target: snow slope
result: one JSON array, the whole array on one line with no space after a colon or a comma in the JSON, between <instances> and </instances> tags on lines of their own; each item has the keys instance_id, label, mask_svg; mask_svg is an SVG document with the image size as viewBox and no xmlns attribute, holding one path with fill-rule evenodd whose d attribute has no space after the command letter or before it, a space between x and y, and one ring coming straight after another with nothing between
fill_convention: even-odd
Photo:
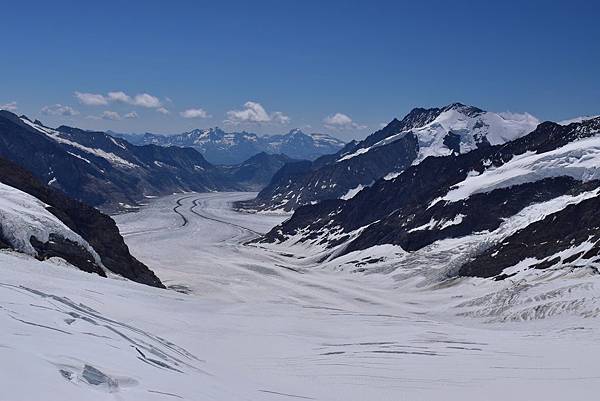
<instances>
[{"instance_id":1,"label":"snow slope","mask_svg":"<svg viewBox=\"0 0 600 401\"><path fill-rule=\"evenodd\" d=\"M600 391L600 378L595 374L600 354L598 312L599 278L590 272L529 271L504 282L466 278L448 282L428 273L428 266L407 260L407 271L366 275L336 270L332 264L242 244L285 218L237 213L228 207L235 200L250 198L251 194L187 194L155 199L139 212L116 216L119 225L132 251L151 266L173 290L166 291L125 281L103 279L64 267L56 260L41 262L20 254L0 251L0 361L0 386L1 401L60 400L292 400L303 399L329 401L368 400L496 400L517 399L540 400L591 399ZM385 255L394 250L381 248L378 254Z\"/></svg>"},{"instance_id":2,"label":"snow slope","mask_svg":"<svg viewBox=\"0 0 600 401\"><path fill-rule=\"evenodd\" d=\"M0 229L1 237L9 243L14 249L32 256L36 256L36 251L31 244L30 238L34 237L39 241L44 243L49 241L51 233L78 244L93 256L97 265L102 267L102 262L94 249L80 236L71 230L61 221L47 210L48 206L33 196L0 182Z\"/></svg>"}]
</instances>

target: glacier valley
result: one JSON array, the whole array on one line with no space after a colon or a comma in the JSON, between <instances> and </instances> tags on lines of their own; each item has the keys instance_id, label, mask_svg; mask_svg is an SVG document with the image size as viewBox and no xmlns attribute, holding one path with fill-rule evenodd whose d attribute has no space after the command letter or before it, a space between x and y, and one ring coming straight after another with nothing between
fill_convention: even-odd
<instances>
[{"instance_id":1,"label":"glacier valley","mask_svg":"<svg viewBox=\"0 0 600 401\"><path fill-rule=\"evenodd\" d=\"M233 211L232 203L253 198L255 193L185 193L149 200L139 211L113 216L133 255L154 270L168 289L158 289L115 277L109 280L70 268L60 258L39 261L27 255L5 250L0 251L3 272L0 282L0 359L11 365L0 377L0 401L60 400L321 400L325 401L370 400L423 400L592 399L599 391L600 320L591 318L600 315L600 275L589 269L563 270L531 270L517 279L498 281L467 277L448 279L441 275L426 275L405 257L401 266L391 271L356 271L319 260L319 256L301 256L297 249L248 243L289 217L283 214L252 214ZM444 264L444 252L436 251L440 266ZM382 249L388 256L395 250Z\"/></svg>"}]
</instances>

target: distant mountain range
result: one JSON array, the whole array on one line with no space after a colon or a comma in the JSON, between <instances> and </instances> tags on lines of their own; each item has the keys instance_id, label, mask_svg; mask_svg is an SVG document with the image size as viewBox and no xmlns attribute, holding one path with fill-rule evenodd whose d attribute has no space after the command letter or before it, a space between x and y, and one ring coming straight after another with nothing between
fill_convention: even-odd
<instances>
[{"instance_id":1,"label":"distant mountain range","mask_svg":"<svg viewBox=\"0 0 600 401\"><path fill-rule=\"evenodd\" d=\"M303 205L311 204L330 199L348 199L381 178L392 179L411 166L419 163L430 156L458 155L474 150L504 143L533 131L540 121L528 114L515 114L487 112L475 107L454 103L444 107L427 109L415 108L401 120L394 119L385 127L359 142L350 142L336 154L323 156L310 163L305 162L287 166L276 174L270 184L261 191L255 200L238 204L240 208L251 210L278 210L291 211Z\"/></svg>"},{"instance_id":2,"label":"distant mountain range","mask_svg":"<svg viewBox=\"0 0 600 401\"><path fill-rule=\"evenodd\" d=\"M151 144L165 146L191 147L197 150L212 164L219 164L234 165L239 164L259 153L264 152L268 154L284 154L290 158L297 159L313 160L321 156L337 152L344 146L344 142L325 134L304 134L299 128L282 135L262 136L253 133L243 132L234 132L228 133L216 127L208 129L197 129L177 135L161 135L149 133L143 134L125 134L110 132L112 136L117 136L137 145L146 145Z\"/></svg>"},{"instance_id":3,"label":"distant mountain range","mask_svg":"<svg viewBox=\"0 0 600 401\"><path fill-rule=\"evenodd\" d=\"M541 123L529 133L524 132L532 120L528 117L501 120L477 109L452 106L440 110L411 112L392 132L403 132L409 152L397 156L408 158L404 168L387 177L382 177L347 199L330 199L297 208L292 217L259 240L264 246L273 246L286 252L299 251L303 257L310 256L335 269L389 273L394 271L398 278L418 273L423 277L444 277L473 276L501 280L511 277L517 282L523 273L545 270L549 276L552 272L578 269L597 275L600 268L600 117L564 125L548 122ZM370 139L339 154L334 164L372 155L391 144L382 145L383 138L391 138L384 129L376 139ZM441 117L452 116L470 129L466 131L449 130L450 126L432 126ZM423 134L431 146L409 147L423 142ZM302 173L293 182L306 186ZM417 126L408 127L416 116L422 116ZM287 176L294 177L294 172L287 166ZM292 192L290 199L299 193Z\"/></svg>"},{"instance_id":4,"label":"distant mountain range","mask_svg":"<svg viewBox=\"0 0 600 401\"><path fill-rule=\"evenodd\" d=\"M0 111L0 156L16 163L32 173L42 182L90 205L112 210L135 206L149 197L164 195L185 191L224 191L257 190L265 186L275 172L291 159L287 156L262 154L236 166L216 166L206 161L200 153L192 148L186 148L149 145L138 146L103 132L87 131L71 127L63 126L53 129L38 121L32 121L24 116L19 117L7 111Z\"/></svg>"}]
</instances>

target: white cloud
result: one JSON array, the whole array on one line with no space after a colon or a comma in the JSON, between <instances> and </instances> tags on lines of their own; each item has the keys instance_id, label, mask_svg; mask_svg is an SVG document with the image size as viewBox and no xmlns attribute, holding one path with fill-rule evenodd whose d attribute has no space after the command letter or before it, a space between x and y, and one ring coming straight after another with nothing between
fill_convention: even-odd
<instances>
[{"instance_id":1,"label":"white cloud","mask_svg":"<svg viewBox=\"0 0 600 401\"><path fill-rule=\"evenodd\" d=\"M108 98L112 101L118 101L130 104L132 101L131 97L125 93L121 91L115 91L113 92L109 92L108 94Z\"/></svg>"},{"instance_id":2,"label":"white cloud","mask_svg":"<svg viewBox=\"0 0 600 401\"><path fill-rule=\"evenodd\" d=\"M273 122L279 123L284 125L289 123L290 122L290 118L282 113L283 112L274 112L271 117L272 117Z\"/></svg>"},{"instance_id":3,"label":"white cloud","mask_svg":"<svg viewBox=\"0 0 600 401\"><path fill-rule=\"evenodd\" d=\"M124 118L129 119L137 119L139 117L137 113L135 111L131 111L123 116Z\"/></svg>"},{"instance_id":4,"label":"white cloud","mask_svg":"<svg viewBox=\"0 0 600 401\"><path fill-rule=\"evenodd\" d=\"M134 97L133 102L133 104L138 106L150 108L159 108L162 106L160 101L158 98L147 93L141 93L143 94L138 94Z\"/></svg>"},{"instance_id":5,"label":"white cloud","mask_svg":"<svg viewBox=\"0 0 600 401\"><path fill-rule=\"evenodd\" d=\"M339 112L332 115L328 116L323 120L326 127L330 129L362 129L366 128L366 126L355 123L352 118L345 114Z\"/></svg>"},{"instance_id":6,"label":"white cloud","mask_svg":"<svg viewBox=\"0 0 600 401\"><path fill-rule=\"evenodd\" d=\"M119 113L118 113L114 111L104 111L101 116L102 119L109 120L118 121L116 120L121 120L122 118Z\"/></svg>"},{"instance_id":7,"label":"white cloud","mask_svg":"<svg viewBox=\"0 0 600 401\"><path fill-rule=\"evenodd\" d=\"M163 107L159 107L156 111L162 114L168 115L169 113L170 115L170 111L167 109Z\"/></svg>"},{"instance_id":8,"label":"white cloud","mask_svg":"<svg viewBox=\"0 0 600 401\"><path fill-rule=\"evenodd\" d=\"M255 102L249 101L244 104L244 110L236 110L228 111L227 114L228 120L233 123L253 122L257 123L261 123L270 122L271 118L261 104Z\"/></svg>"},{"instance_id":9,"label":"white cloud","mask_svg":"<svg viewBox=\"0 0 600 401\"><path fill-rule=\"evenodd\" d=\"M270 115L260 103L249 101L244 104L244 110L233 110L227 112L227 119L223 122L231 124L254 123L258 124L267 123L289 124L290 118L281 112L274 112Z\"/></svg>"},{"instance_id":10,"label":"white cloud","mask_svg":"<svg viewBox=\"0 0 600 401\"><path fill-rule=\"evenodd\" d=\"M150 94L146 93L137 94L133 97L122 91L111 91L107 95L99 94L75 92L74 95L83 104L91 106L95 106L106 105L110 102L119 102L141 107L150 108L161 108L162 104L158 98Z\"/></svg>"},{"instance_id":11,"label":"white cloud","mask_svg":"<svg viewBox=\"0 0 600 401\"><path fill-rule=\"evenodd\" d=\"M188 109L182 112L180 112L180 115L185 118L209 118L210 116L206 111L201 108L195 108L197 109L191 108L193 109Z\"/></svg>"},{"instance_id":12,"label":"white cloud","mask_svg":"<svg viewBox=\"0 0 600 401\"><path fill-rule=\"evenodd\" d=\"M17 102L15 101L13 101L0 106L0 109L7 110L13 112L17 110Z\"/></svg>"},{"instance_id":13,"label":"white cloud","mask_svg":"<svg viewBox=\"0 0 600 401\"><path fill-rule=\"evenodd\" d=\"M87 105L92 106L107 105L108 101L106 97L100 94L84 93L79 92L75 92L74 95L81 103Z\"/></svg>"},{"instance_id":14,"label":"white cloud","mask_svg":"<svg viewBox=\"0 0 600 401\"><path fill-rule=\"evenodd\" d=\"M335 125L340 126L351 125L353 121L350 117L342 113L336 113L336 114L329 116L324 119L325 124L330 125Z\"/></svg>"},{"instance_id":15,"label":"white cloud","mask_svg":"<svg viewBox=\"0 0 600 401\"><path fill-rule=\"evenodd\" d=\"M42 114L46 115L61 116L74 116L79 114L78 111L69 106L58 104L48 106L44 106L41 110Z\"/></svg>"}]
</instances>

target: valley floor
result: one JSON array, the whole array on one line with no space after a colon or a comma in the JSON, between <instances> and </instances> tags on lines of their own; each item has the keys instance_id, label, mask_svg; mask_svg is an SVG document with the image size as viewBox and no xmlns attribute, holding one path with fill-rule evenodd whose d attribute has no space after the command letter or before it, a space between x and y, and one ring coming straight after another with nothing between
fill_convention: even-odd
<instances>
[{"instance_id":1,"label":"valley floor","mask_svg":"<svg viewBox=\"0 0 600 401\"><path fill-rule=\"evenodd\" d=\"M534 272L527 282L496 282L468 279L440 282L422 281L418 274L400 277L397 272L369 274L351 273L290 249L243 245L287 217L237 213L230 208L231 202L252 197L249 193L179 194L152 200L138 212L114 217L133 254L155 271L171 291L156 289L118 279L105 279L64 267L58 259L42 262L11 252L0 252L0 401L58 400L358 400L592 400L600 391L600 329L599 310L600 282L592 272Z\"/></svg>"}]
</instances>

